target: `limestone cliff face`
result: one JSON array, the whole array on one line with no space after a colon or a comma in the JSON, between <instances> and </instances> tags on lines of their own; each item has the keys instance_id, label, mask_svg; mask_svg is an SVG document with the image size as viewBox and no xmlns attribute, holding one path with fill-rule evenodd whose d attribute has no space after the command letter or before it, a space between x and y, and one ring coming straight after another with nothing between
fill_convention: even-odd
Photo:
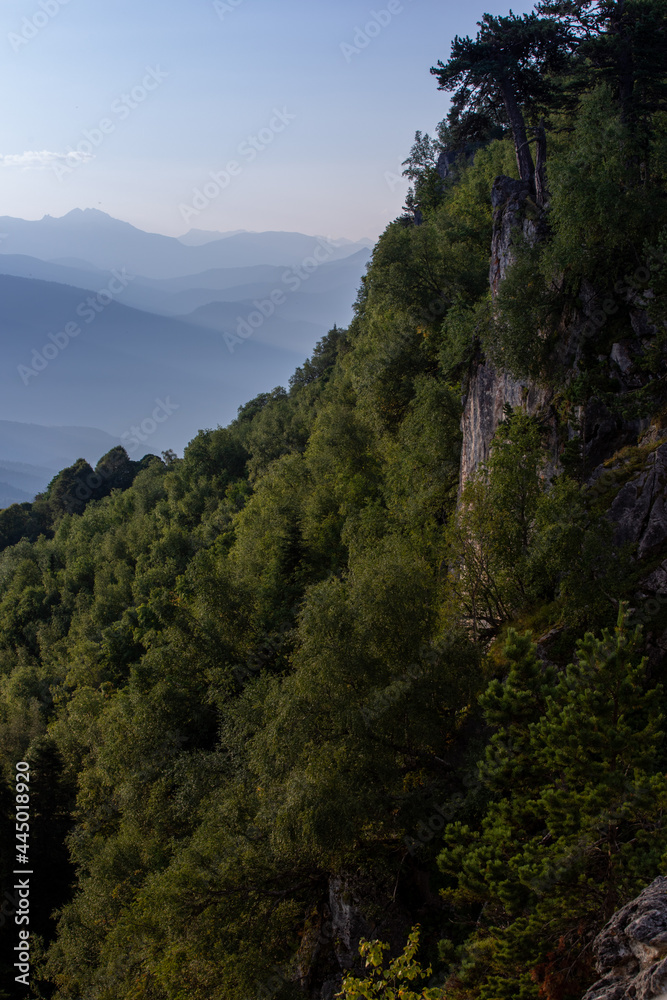
<instances>
[{"instance_id":1,"label":"limestone cliff face","mask_svg":"<svg viewBox=\"0 0 667 1000\"><path fill-rule=\"evenodd\" d=\"M489 279L492 295L496 296L500 284L513 260L513 247L521 235L532 244L540 237L542 229L537 218L531 218L537 211L525 182L501 176L496 179L492 189L491 196L493 211L493 230Z\"/></svg>"},{"instance_id":2,"label":"limestone cliff face","mask_svg":"<svg viewBox=\"0 0 667 1000\"><path fill-rule=\"evenodd\" d=\"M649 454L643 469L620 489L610 507L609 517L615 524L615 542L619 545L633 542L636 546L637 556L640 560L648 560L663 551L667 542L667 444L662 444Z\"/></svg>"},{"instance_id":3,"label":"limestone cliff face","mask_svg":"<svg viewBox=\"0 0 667 1000\"><path fill-rule=\"evenodd\" d=\"M480 355L473 370L464 400L461 424L462 440L460 487L464 485L480 464L487 459L493 436L502 417L504 405L523 406L530 415L539 416L550 431L548 445L551 456L547 475L559 470L559 453L565 441L577 434L581 439L587 480L606 459L626 445L635 445L650 423L649 419L623 419L611 413L600 400L593 398L585 406L571 411L569 423L560 423L553 405L555 394L550 390L496 371L488 361ZM517 243L521 238L533 244L545 235L543 216L533 202L525 183L501 176L497 178L492 189L493 227L489 280L492 297L496 297L501 283L514 259ZM645 306L640 297L631 312L627 339L613 345L606 361L610 373L616 378L620 393L637 388L643 380L633 363L656 332L648 322ZM581 313L571 319L571 328L560 347L561 361L574 371L578 368L583 342L577 331L601 309L595 291L584 283L581 290Z\"/></svg>"},{"instance_id":4,"label":"limestone cliff face","mask_svg":"<svg viewBox=\"0 0 667 1000\"><path fill-rule=\"evenodd\" d=\"M327 896L307 919L296 960L292 979L308 994L318 1000L333 1000L340 991L343 977L352 970L357 975L364 975L363 963L359 957L359 943L362 938L389 941L394 955L401 951L414 921L410 912L369 880L360 879L358 873L354 876L338 875L330 876ZM415 889L422 902L433 904L438 898L431 895L426 878L426 885L415 884ZM415 882L419 883L419 871L415 870Z\"/></svg>"},{"instance_id":5,"label":"limestone cliff face","mask_svg":"<svg viewBox=\"0 0 667 1000\"><path fill-rule=\"evenodd\" d=\"M471 378L464 402L461 426L463 434L460 481L461 487L488 456L491 440L502 418L504 405L508 404L514 407L525 405L528 412L533 415L548 409L551 399L549 391L499 373L481 357ZM541 236L540 224L529 217L534 211L529 191L524 182L502 176L497 178L492 189L493 227L489 281L493 297L497 295L500 284L513 260L513 249L521 236L532 243Z\"/></svg>"},{"instance_id":6,"label":"limestone cliff face","mask_svg":"<svg viewBox=\"0 0 667 1000\"><path fill-rule=\"evenodd\" d=\"M544 473L549 477L560 470L560 454L565 441L577 435L581 443L583 477L590 490L606 489L610 504L608 516L615 525L614 545L632 544L636 559L651 564L651 573L643 579L636 596L638 611L651 602L667 596L667 461L667 427L663 427L664 419L622 417L613 413L598 398L590 398L585 406L571 408L567 416L557 414L553 391L499 372L479 353L463 403L460 489L487 457L505 406L524 407L528 414L539 417L547 431L548 463ZM534 242L544 235L542 219L524 184L506 177L498 177L491 192L494 213L489 283L494 300L513 259L518 239ZM615 380L619 396L641 387L648 379L636 362L653 341L657 331L648 320L645 302L640 293L629 301L629 322L624 339L612 345L607 356L598 359ZM584 283L580 292L581 307L560 347L561 363L576 373L583 345L578 332L591 317L602 315L596 291ZM667 632L653 632L657 615L643 615L651 659L660 659L667 651ZM630 445L630 456L621 452ZM622 485L614 487L611 479Z\"/></svg>"},{"instance_id":7,"label":"limestone cliff face","mask_svg":"<svg viewBox=\"0 0 667 1000\"><path fill-rule=\"evenodd\" d=\"M472 377L464 403L461 425L463 437L461 459L460 483L462 487L481 463L487 460L492 439L503 416L503 408L507 403L514 408L524 405L531 416L548 408L551 395L548 391L516 380L507 375L498 372L484 360L480 360Z\"/></svg>"}]
</instances>

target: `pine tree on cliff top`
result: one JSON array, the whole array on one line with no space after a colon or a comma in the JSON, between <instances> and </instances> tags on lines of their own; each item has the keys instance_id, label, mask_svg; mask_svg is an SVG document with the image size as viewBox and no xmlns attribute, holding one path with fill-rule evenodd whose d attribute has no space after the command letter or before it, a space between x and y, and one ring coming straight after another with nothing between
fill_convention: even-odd
<instances>
[{"instance_id":1,"label":"pine tree on cliff top","mask_svg":"<svg viewBox=\"0 0 667 1000\"><path fill-rule=\"evenodd\" d=\"M520 178L532 185L535 177L535 168L529 145L526 118L538 119L557 103L558 92L549 73L558 72L565 68L571 45L571 34L553 18L540 18L534 13L518 17L511 13L503 18L485 14L478 24L480 29L475 39L456 36L453 41L450 58L445 65L441 60L430 72L437 77L440 89L454 92L448 123L459 142L482 139L491 126L499 124L510 127L513 136Z\"/></svg>"}]
</instances>

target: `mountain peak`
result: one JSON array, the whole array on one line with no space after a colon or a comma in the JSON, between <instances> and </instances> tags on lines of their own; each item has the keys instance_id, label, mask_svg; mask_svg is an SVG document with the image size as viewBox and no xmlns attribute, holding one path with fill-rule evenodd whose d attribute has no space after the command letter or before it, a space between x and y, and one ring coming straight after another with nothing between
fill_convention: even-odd
<instances>
[{"instance_id":1,"label":"mountain peak","mask_svg":"<svg viewBox=\"0 0 667 1000\"><path fill-rule=\"evenodd\" d=\"M111 222L115 224L126 225L130 223L123 223L104 212L95 208L80 208L78 207L73 209L60 218L58 221L69 220L75 221L79 220L92 221L100 221Z\"/></svg>"}]
</instances>

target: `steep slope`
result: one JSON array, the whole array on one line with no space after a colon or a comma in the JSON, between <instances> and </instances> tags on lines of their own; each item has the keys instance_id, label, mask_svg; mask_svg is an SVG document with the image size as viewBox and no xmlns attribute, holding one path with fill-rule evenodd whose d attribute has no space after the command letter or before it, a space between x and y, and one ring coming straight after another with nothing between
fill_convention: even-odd
<instances>
[{"instance_id":1,"label":"steep slope","mask_svg":"<svg viewBox=\"0 0 667 1000\"><path fill-rule=\"evenodd\" d=\"M263 388L226 427L199 433L183 452L131 462L121 448L92 468L82 461L62 470L39 501L0 512L0 744L4 751L2 820L11 832L14 761L28 761L35 807L31 862L51 877L35 885L35 930L45 942L36 991L64 1000L243 1000L247 997L382 997L409 987L420 1000L578 1000L596 980L592 945L611 917L657 877L667 856L665 681L665 370L667 295L660 257L666 234L665 121L659 115L642 185L633 159L617 161L621 111L595 78L579 106L566 112L549 163L552 202L538 207L521 193L512 140L485 138L473 155L449 156L443 178L429 137L417 136L411 209L388 226L376 246L347 330L332 328L282 389ZM649 254L657 261L626 295L625 260ZM399 963L383 973L383 940ZM359 955L362 937L374 939L367 965ZM0 860L8 879L15 859L7 852Z\"/></svg>"}]
</instances>

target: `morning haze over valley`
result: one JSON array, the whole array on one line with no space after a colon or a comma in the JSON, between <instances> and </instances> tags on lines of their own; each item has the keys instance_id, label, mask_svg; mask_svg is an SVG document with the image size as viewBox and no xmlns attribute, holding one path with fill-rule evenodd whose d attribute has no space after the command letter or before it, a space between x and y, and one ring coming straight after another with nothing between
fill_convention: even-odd
<instances>
[{"instance_id":1,"label":"morning haze over valley","mask_svg":"<svg viewBox=\"0 0 667 1000\"><path fill-rule=\"evenodd\" d=\"M0 391L0 506L32 499L62 467L82 457L93 463L120 442L134 458L171 449L179 454L200 428L225 426L248 399L283 385L332 325L347 326L375 237L400 208L408 186L401 163L415 127L408 110L395 108L392 127L375 79L380 58L406 63L393 84L396 105L424 93L423 121L431 126L443 103L426 78L416 82L407 65L420 57L422 42L402 40L401 20L419 33L427 21L426 11L396 2L372 15L349 1L315 13L304 3L294 3L285 18L266 0L201 3L186 13L177 3L132 5L45 0L32 10L21 0L11 0L3 8L5 92L15 96L5 115L0 153L0 302L0 342L4 351ZM453 11L442 10L436 20L452 24Z\"/></svg>"},{"instance_id":2,"label":"morning haze over valley","mask_svg":"<svg viewBox=\"0 0 667 1000\"><path fill-rule=\"evenodd\" d=\"M29 500L44 488L59 469L82 457L93 463L120 442L133 458L171 448L179 453L199 428L229 423L241 403L286 382L333 322L346 327L362 274L370 256L369 241L357 242L291 233L218 233L192 229L180 239L146 233L94 209L75 209L62 218L28 222L7 217L1 218L0 264L3 416L0 426L0 504Z\"/></svg>"}]
</instances>

